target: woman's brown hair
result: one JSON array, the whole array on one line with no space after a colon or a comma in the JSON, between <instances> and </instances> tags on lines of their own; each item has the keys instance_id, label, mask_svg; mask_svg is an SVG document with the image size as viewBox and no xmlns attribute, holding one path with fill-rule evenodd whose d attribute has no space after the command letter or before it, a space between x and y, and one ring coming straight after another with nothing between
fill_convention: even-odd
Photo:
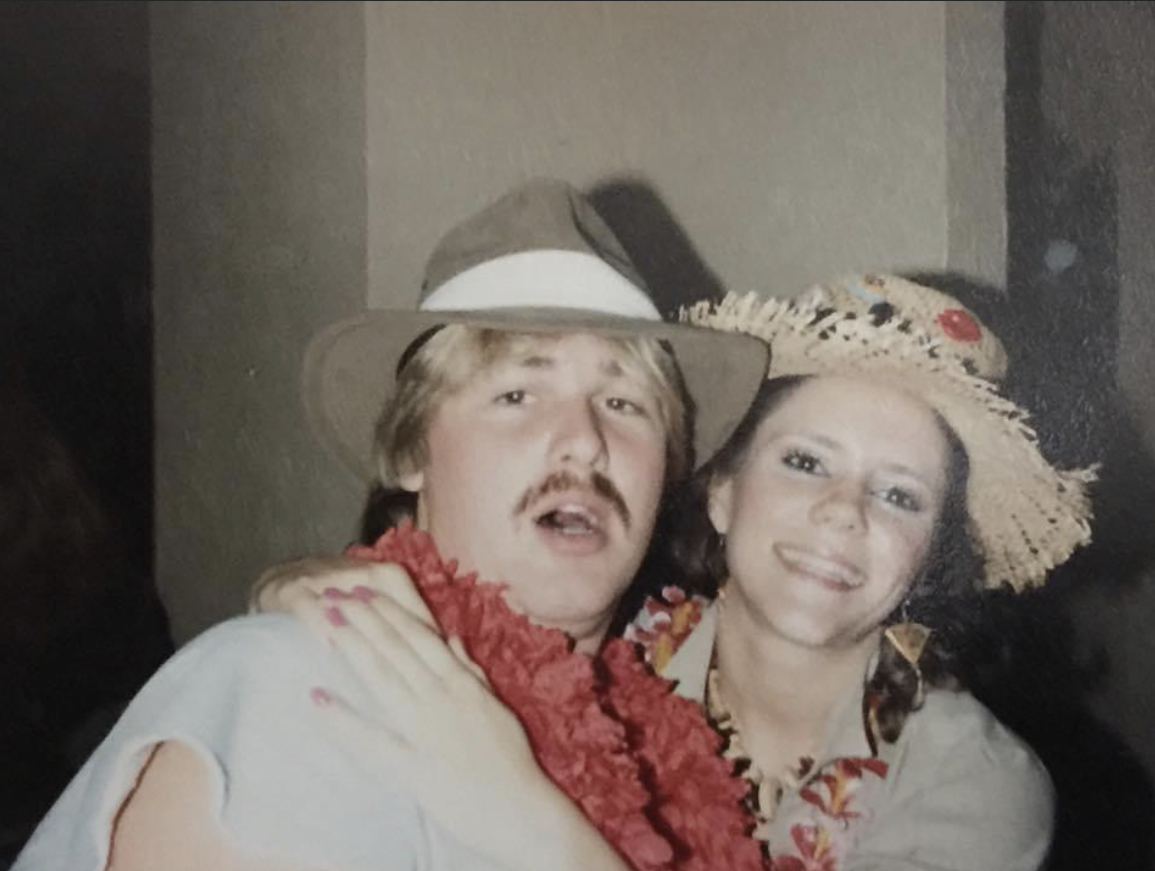
<instances>
[{"instance_id":1,"label":"woman's brown hair","mask_svg":"<svg viewBox=\"0 0 1155 871\"><path fill-rule=\"evenodd\" d=\"M884 626L908 620L926 625L933 631L916 669L885 640L881 641L877 665L865 688L864 699L872 705L880 736L889 743L898 739L908 715L921 704L920 681L929 686L953 686L951 666L976 615L982 558L971 535L966 504L969 461L961 441L942 418L937 419L948 444L948 472L946 493L927 558L900 606L882 622ZM713 597L728 578L724 539L715 531L706 512L711 481L735 474L745 461L754 435L762 421L807 379L807 375L768 379L757 394L747 414L719 454L667 500L653 543L626 608L636 611L641 598L670 583L684 585L688 592Z\"/></svg>"}]
</instances>

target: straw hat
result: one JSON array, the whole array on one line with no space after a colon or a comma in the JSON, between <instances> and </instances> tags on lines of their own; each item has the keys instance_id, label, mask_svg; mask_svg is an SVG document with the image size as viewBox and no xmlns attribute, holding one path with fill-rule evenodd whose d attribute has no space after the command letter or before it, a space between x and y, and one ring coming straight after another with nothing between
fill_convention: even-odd
<instances>
[{"instance_id":1,"label":"straw hat","mask_svg":"<svg viewBox=\"0 0 1155 871\"><path fill-rule=\"evenodd\" d=\"M757 336L771 344L773 357L770 376L839 374L880 379L919 397L940 414L959 437L968 454L970 466L967 503L974 538L983 550L986 588L1007 584L1017 591L1043 583L1048 571L1090 540L1091 507L1087 486L1095 480L1094 469L1058 470L1042 456L1026 411L999 393L998 384L1006 373L1007 357L999 340L973 313L949 295L894 276L868 275L844 278L813 287L796 298L764 300L756 295L730 295L717 305L703 302L682 312L684 322Z\"/></svg>"},{"instance_id":2,"label":"straw hat","mask_svg":"<svg viewBox=\"0 0 1155 871\"><path fill-rule=\"evenodd\" d=\"M763 342L700 327L664 322L647 288L615 236L585 197L564 181L537 178L506 194L457 226L442 239L430 257L416 308L368 311L328 327L311 340L304 361L303 396L309 421L323 444L362 480L371 480L378 472L372 456L374 425L408 352L434 329L451 323L522 332L587 332L612 337L652 338L668 344L676 359L691 403L690 420L696 459L703 463L717 450L740 421L765 375L769 355Z\"/></svg>"}]
</instances>

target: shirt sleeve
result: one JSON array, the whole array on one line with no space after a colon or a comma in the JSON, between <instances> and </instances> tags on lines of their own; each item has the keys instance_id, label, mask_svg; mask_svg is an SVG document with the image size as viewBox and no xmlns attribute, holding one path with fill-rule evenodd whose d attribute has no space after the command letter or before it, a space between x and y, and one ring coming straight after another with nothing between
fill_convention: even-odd
<instances>
[{"instance_id":1,"label":"shirt sleeve","mask_svg":"<svg viewBox=\"0 0 1155 871\"><path fill-rule=\"evenodd\" d=\"M1046 861L1054 826L1054 791L1048 773L1033 752L968 694L942 692L929 694L926 708L908 720L903 752L895 762L893 787L888 800L870 823L847 864L847 871L1035 871Z\"/></svg>"},{"instance_id":2,"label":"shirt sleeve","mask_svg":"<svg viewBox=\"0 0 1155 871\"><path fill-rule=\"evenodd\" d=\"M312 686L324 686L356 705L364 706L363 692L348 668L287 615L259 615L230 621L206 632L177 653L145 686L38 827L14 865L13 871L67 868L76 871L99 871L106 866L113 819L156 743L176 740L194 750L210 771L216 817L242 850L303 865L353 871L429 868L430 831L414 803L339 747L308 698ZM434 851L452 856L454 849L438 842Z\"/></svg>"}]
</instances>

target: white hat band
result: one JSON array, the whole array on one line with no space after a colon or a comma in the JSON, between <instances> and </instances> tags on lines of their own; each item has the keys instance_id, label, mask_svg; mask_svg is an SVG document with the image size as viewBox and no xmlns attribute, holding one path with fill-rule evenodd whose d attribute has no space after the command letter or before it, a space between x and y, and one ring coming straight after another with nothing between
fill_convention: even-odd
<instances>
[{"instance_id":1,"label":"white hat band","mask_svg":"<svg viewBox=\"0 0 1155 871\"><path fill-rule=\"evenodd\" d=\"M647 294L598 257L582 252L566 250L532 250L503 256L467 269L445 282L426 297L419 307L425 311L469 311L521 307L579 309L651 321L661 321L661 315Z\"/></svg>"}]
</instances>

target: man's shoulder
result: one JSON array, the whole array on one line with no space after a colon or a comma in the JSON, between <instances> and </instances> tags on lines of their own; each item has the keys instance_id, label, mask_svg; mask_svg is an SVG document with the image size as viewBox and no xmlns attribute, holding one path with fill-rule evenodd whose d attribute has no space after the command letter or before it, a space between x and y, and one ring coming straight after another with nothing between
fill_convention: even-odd
<instances>
[{"instance_id":1,"label":"man's shoulder","mask_svg":"<svg viewBox=\"0 0 1155 871\"><path fill-rule=\"evenodd\" d=\"M236 617L210 627L181 647L144 687L130 710L179 709L198 716L207 715L211 710L218 717L237 718L242 710L265 704L288 692L299 695L305 682L323 683L341 679L340 663L308 629L292 616L283 614L263 614Z\"/></svg>"},{"instance_id":2,"label":"man's shoulder","mask_svg":"<svg viewBox=\"0 0 1155 871\"><path fill-rule=\"evenodd\" d=\"M254 657L259 661L271 658L279 661L306 658L314 655L322 649L318 640L311 635L303 624L291 615L279 613L268 613L234 617L212 626L193 638L176 653L174 659L221 658L237 656Z\"/></svg>"}]
</instances>

